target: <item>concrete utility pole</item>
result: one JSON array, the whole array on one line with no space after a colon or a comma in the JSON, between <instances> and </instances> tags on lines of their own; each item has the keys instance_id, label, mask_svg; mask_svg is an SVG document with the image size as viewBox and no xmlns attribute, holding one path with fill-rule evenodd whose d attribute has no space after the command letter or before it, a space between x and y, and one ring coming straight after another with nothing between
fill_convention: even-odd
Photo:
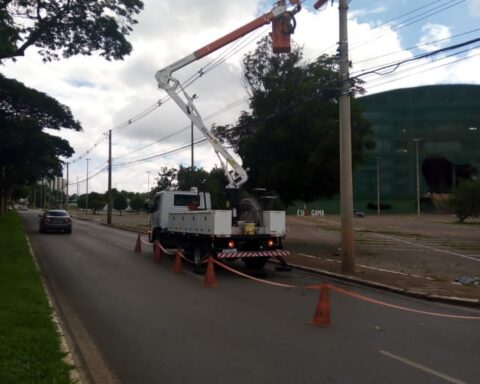
<instances>
[{"instance_id":1,"label":"concrete utility pole","mask_svg":"<svg viewBox=\"0 0 480 384\"><path fill-rule=\"evenodd\" d=\"M417 210L417 215L419 218L420 214L420 187L419 166L419 153L418 144L420 140L421 142L421 138L415 138L412 140L414 140L416 147L416 190Z\"/></svg>"},{"instance_id":2,"label":"concrete utility pole","mask_svg":"<svg viewBox=\"0 0 480 384\"><path fill-rule=\"evenodd\" d=\"M376 157L377 167L377 215L380 215L380 158L378 157Z\"/></svg>"},{"instance_id":3,"label":"concrete utility pole","mask_svg":"<svg viewBox=\"0 0 480 384\"><path fill-rule=\"evenodd\" d=\"M67 169L67 173L66 190L66 209L68 212L69 208L69 164L68 162L66 163Z\"/></svg>"},{"instance_id":4,"label":"concrete utility pole","mask_svg":"<svg viewBox=\"0 0 480 384\"><path fill-rule=\"evenodd\" d=\"M110 224L112 223L112 195L111 191L112 177L112 134L110 129L108 135L109 141L109 145L108 166L108 182L107 203L107 223Z\"/></svg>"},{"instance_id":5,"label":"concrete utility pole","mask_svg":"<svg viewBox=\"0 0 480 384\"><path fill-rule=\"evenodd\" d=\"M341 211L341 252L342 258L341 267L341 271L345 273L355 273L355 248L353 226L353 197L352 174L351 130L350 89L348 43L347 13L348 11L348 0L339 0L339 13L340 35L339 48L340 70L341 92L339 105L340 109L339 113L340 131L340 189Z\"/></svg>"},{"instance_id":6,"label":"concrete utility pole","mask_svg":"<svg viewBox=\"0 0 480 384\"><path fill-rule=\"evenodd\" d=\"M194 163L194 125L192 121L191 124L191 167L193 171Z\"/></svg>"},{"instance_id":7,"label":"concrete utility pole","mask_svg":"<svg viewBox=\"0 0 480 384\"><path fill-rule=\"evenodd\" d=\"M192 120L191 125L191 168L193 172L194 164L194 125ZM198 97L195 93L192 97L192 100L194 100Z\"/></svg>"},{"instance_id":8,"label":"concrete utility pole","mask_svg":"<svg viewBox=\"0 0 480 384\"><path fill-rule=\"evenodd\" d=\"M147 175L147 193L151 192L150 191L149 181L150 171L146 171Z\"/></svg>"},{"instance_id":9,"label":"concrete utility pole","mask_svg":"<svg viewBox=\"0 0 480 384\"><path fill-rule=\"evenodd\" d=\"M86 213L88 213L88 191L89 167L89 161L92 160L88 158L86 159L87 165L86 182Z\"/></svg>"}]
</instances>

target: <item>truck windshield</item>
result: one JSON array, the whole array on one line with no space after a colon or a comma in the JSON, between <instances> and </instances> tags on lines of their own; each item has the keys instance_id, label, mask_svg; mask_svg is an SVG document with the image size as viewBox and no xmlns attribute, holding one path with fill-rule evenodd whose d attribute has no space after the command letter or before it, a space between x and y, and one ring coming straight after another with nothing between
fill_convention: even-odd
<instances>
[{"instance_id":1,"label":"truck windshield","mask_svg":"<svg viewBox=\"0 0 480 384\"><path fill-rule=\"evenodd\" d=\"M200 201L199 200L199 196L197 195L176 194L175 194L174 197L174 205L177 206L187 206L193 204L199 205Z\"/></svg>"}]
</instances>

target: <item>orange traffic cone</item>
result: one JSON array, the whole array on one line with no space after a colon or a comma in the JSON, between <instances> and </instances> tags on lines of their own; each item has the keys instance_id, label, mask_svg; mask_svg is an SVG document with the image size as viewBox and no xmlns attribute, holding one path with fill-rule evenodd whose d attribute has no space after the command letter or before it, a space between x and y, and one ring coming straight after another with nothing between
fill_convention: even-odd
<instances>
[{"instance_id":1,"label":"orange traffic cone","mask_svg":"<svg viewBox=\"0 0 480 384\"><path fill-rule=\"evenodd\" d=\"M323 284L321 288L320 296L317 305L311 324L319 326L326 326L330 325L330 312L329 299L328 284Z\"/></svg>"},{"instance_id":2,"label":"orange traffic cone","mask_svg":"<svg viewBox=\"0 0 480 384\"><path fill-rule=\"evenodd\" d=\"M207 268L205 276L204 285L208 288L212 288L217 287L216 279L215 274L215 270L213 260L211 256L210 256L207 263Z\"/></svg>"},{"instance_id":3,"label":"orange traffic cone","mask_svg":"<svg viewBox=\"0 0 480 384\"><path fill-rule=\"evenodd\" d=\"M156 240L154 244L154 258L155 262L160 263L161 263L162 259L162 250L160 246L160 244L158 240Z\"/></svg>"},{"instance_id":4,"label":"orange traffic cone","mask_svg":"<svg viewBox=\"0 0 480 384\"><path fill-rule=\"evenodd\" d=\"M140 234L138 234L138 235L135 246L134 251L135 252L141 252L141 243Z\"/></svg>"},{"instance_id":5,"label":"orange traffic cone","mask_svg":"<svg viewBox=\"0 0 480 384\"><path fill-rule=\"evenodd\" d=\"M181 253L179 249L178 248L175 255L175 259L173 268L173 272L178 273L180 273L182 270L182 260Z\"/></svg>"}]
</instances>

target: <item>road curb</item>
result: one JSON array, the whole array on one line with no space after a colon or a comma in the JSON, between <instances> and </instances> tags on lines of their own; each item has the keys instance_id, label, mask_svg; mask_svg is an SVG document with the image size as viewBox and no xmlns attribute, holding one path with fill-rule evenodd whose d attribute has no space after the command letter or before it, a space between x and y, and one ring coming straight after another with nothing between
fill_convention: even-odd
<instances>
[{"instance_id":1,"label":"road curb","mask_svg":"<svg viewBox=\"0 0 480 384\"><path fill-rule=\"evenodd\" d=\"M341 280L363 285L388 291L407 296L426 300L430 301L441 302L458 305L473 307L480 307L480 299L472 299L449 296L436 295L417 291L413 291L376 282L355 277L306 266L288 263L290 266L296 269L305 271ZM271 259L270 262L277 264L281 264L277 261Z\"/></svg>"},{"instance_id":2,"label":"road curb","mask_svg":"<svg viewBox=\"0 0 480 384\"><path fill-rule=\"evenodd\" d=\"M137 230L133 228L124 226L120 226L115 224L111 224L100 222L100 225L119 229L136 233L141 234L147 235L148 233L148 232Z\"/></svg>"}]
</instances>

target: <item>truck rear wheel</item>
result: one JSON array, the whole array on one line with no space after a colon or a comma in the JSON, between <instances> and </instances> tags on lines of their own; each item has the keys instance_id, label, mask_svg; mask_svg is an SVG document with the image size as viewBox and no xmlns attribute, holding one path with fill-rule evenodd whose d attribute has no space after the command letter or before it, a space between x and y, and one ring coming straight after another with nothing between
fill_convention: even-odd
<instances>
[{"instance_id":1,"label":"truck rear wheel","mask_svg":"<svg viewBox=\"0 0 480 384\"><path fill-rule=\"evenodd\" d=\"M206 252L200 248L195 248L193 254L194 272L199 274L204 272L205 266L206 268L206 263L203 263L204 260L206 255Z\"/></svg>"},{"instance_id":2,"label":"truck rear wheel","mask_svg":"<svg viewBox=\"0 0 480 384\"><path fill-rule=\"evenodd\" d=\"M248 269L263 269L269 259L266 257L254 257L252 258L244 258L243 260L245 264Z\"/></svg>"}]
</instances>

